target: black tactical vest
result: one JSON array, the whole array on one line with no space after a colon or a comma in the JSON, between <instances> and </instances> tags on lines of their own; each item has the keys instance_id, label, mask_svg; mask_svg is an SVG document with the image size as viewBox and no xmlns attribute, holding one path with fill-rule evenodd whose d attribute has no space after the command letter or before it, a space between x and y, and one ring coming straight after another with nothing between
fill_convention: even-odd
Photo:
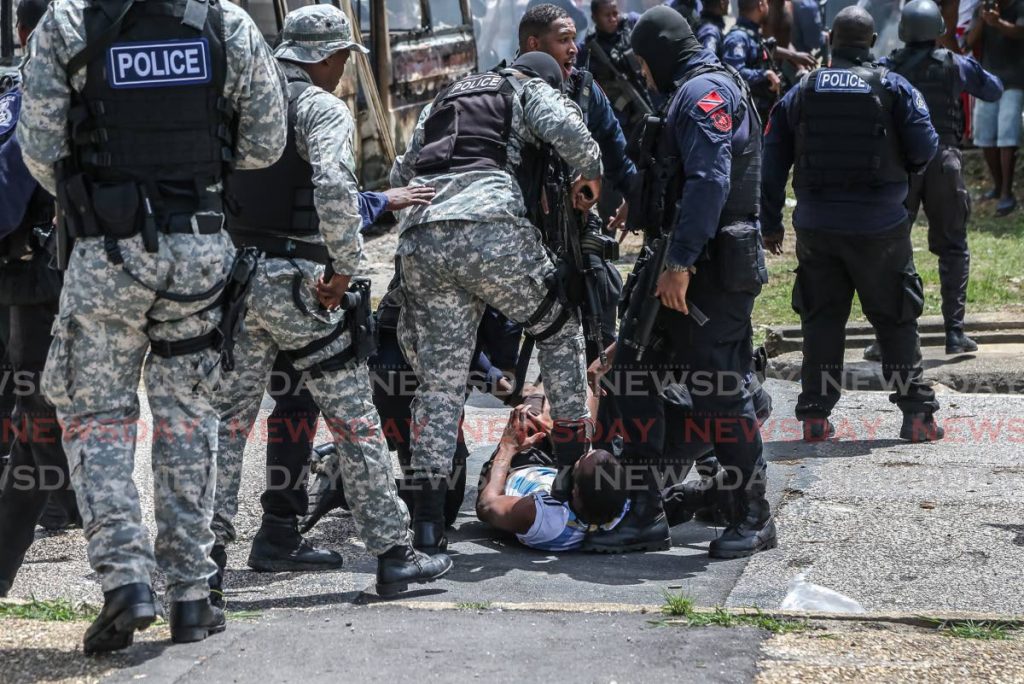
<instances>
[{"instance_id":1,"label":"black tactical vest","mask_svg":"<svg viewBox=\"0 0 1024 684\"><path fill-rule=\"evenodd\" d=\"M72 107L69 115L72 165L94 183L134 181L141 185L157 183L196 187L193 196L220 180L233 163L234 117L231 104L223 96L226 67L225 38L220 0L208 0L208 9L201 31L184 23L187 0L145 0L132 3L120 23L117 18L127 3L94 0L84 11L87 47L71 61L85 59L86 83L82 93L72 93ZM188 203L174 191L159 199L176 205L171 211L188 211Z\"/></svg>"},{"instance_id":2,"label":"black tactical vest","mask_svg":"<svg viewBox=\"0 0 1024 684\"><path fill-rule=\"evenodd\" d=\"M815 190L872 188L888 183L906 183L908 175L893 117L894 96L881 85L886 69L874 64L863 64L844 68L824 68L816 70L805 76L800 83L793 180L794 188Z\"/></svg>"},{"instance_id":3,"label":"black tactical vest","mask_svg":"<svg viewBox=\"0 0 1024 684\"><path fill-rule=\"evenodd\" d=\"M730 191L720 216L719 227L739 221L757 219L760 205L761 122L752 104L746 83L735 69L723 64L708 64L693 70L675 84L675 93L689 80L708 73L722 73L728 75L740 90L742 99L740 107L734 116L734 134L745 124L749 129L748 140L742 149L733 149L730 179ZM643 197L644 217L648 225L669 229L675 224L676 203L681 195L686 177L673 131L675 127L674 115L683 115L671 113L675 97L671 97L663 110L659 132L650 152L637 162L643 173Z\"/></svg>"},{"instance_id":4,"label":"black tactical vest","mask_svg":"<svg viewBox=\"0 0 1024 684\"><path fill-rule=\"evenodd\" d=\"M944 48L924 49L905 48L894 53L890 61L891 69L903 76L922 93L928 108L932 123L943 145L958 145L961 141L964 126L962 104L959 96L958 79L958 69L952 52Z\"/></svg>"},{"instance_id":5,"label":"black tactical vest","mask_svg":"<svg viewBox=\"0 0 1024 684\"><path fill-rule=\"evenodd\" d=\"M507 144L511 133L512 99L517 90L517 72L509 69L501 72L486 72L465 77L442 90L434 100L430 114L424 123L424 142L414 163L415 170L422 175L459 170L504 170L507 162Z\"/></svg>"},{"instance_id":6,"label":"black tactical vest","mask_svg":"<svg viewBox=\"0 0 1024 684\"><path fill-rule=\"evenodd\" d=\"M288 82L288 132L286 146L280 159L268 168L238 171L231 174L225 185L225 203L228 231L234 235L308 236L319 233L319 221L313 198L313 170L311 164L299 155L296 142L297 102L300 95L313 84L302 79Z\"/></svg>"}]
</instances>

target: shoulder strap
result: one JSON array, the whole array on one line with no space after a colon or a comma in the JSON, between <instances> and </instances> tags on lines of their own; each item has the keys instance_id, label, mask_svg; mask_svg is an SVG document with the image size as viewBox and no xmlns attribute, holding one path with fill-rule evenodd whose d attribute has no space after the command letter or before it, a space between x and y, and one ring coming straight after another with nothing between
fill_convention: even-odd
<instances>
[{"instance_id":1,"label":"shoulder strap","mask_svg":"<svg viewBox=\"0 0 1024 684\"><path fill-rule=\"evenodd\" d=\"M66 67L68 81L87 64L112 44L120 33L121 27L127 14L134 5L137 0L98 0L92 4L97 10L94 16L98 22L101 16L105 16L111 21L95 41L88 42L82 50L70 58Z\"/></svg>"}]
</instances>

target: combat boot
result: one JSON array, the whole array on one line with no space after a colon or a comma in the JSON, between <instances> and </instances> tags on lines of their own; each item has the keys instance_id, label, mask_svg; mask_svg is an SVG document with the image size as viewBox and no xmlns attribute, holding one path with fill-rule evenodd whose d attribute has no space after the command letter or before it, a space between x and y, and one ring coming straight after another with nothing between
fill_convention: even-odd
<instances>
[{"instance_id":1,"label":"combat boot","mask_svg":"<svg viewBox=\"0 0 1024 684\"><path fill-rule=\"evenodd\" d=\"M572 480L572 471L576 462L590 450L591 423L585 420L575 421L558 420L554 422L550 438L552 449L552 454L558 467L558 471L551 490L551 495L559 501L566 502L570 499L573 485Z\"/></svg>"},{"instance_id":2,"label":"combat boot","mask_svg":"<svg viewBox=\"0 0 1024 684\"><path fill-rule=\"evenodd\" d=\"M630 509L618 524L610 530L601 529L587 534L580 549L586 552L612 554L631 552L668 550L671 545L671 536L667 518L662 502L662 496L656 483L650 473L646 473L644 490L637 492L630 500Z\"/></svg>"},{"instance_id":3,"label":"combat boot","mask_svg":"<svg viewBox=\"0 0 1024 684\"><path fill-rule=\"evenodd\" d=\"M820 442L834 439L836 433L833 424L826 418L811 418L803 421L803 441L808 442Z\"/></svg>"},{"instance_id":4,"label":"combat boot","mask_svg":"<svg viewBox=\"0 0 1024 684\"><path fill-rule=\"evenodd\" d=\"M38 523L46 531L60 531L70 529L82 529L82 520L76 505L72 507L58 500L52 493L48 498L46 505Z\"/></svg>"},{"instance_id":5,"label":"combat boot","mask_svg":"<svg viewBox=\"0 0 1024 684\"><path fill-rule=\"evenodd\" d=\"M695 497L696 507L693 512L693 518L702 522L711 524L726 525L727 522L719 504L719 489L724 472L713 451L697 459L695 469L701 477L700 481L692 484L693 493Z\"/></svg>"},{"instance_id":6,"label":"combat boot","mask_svg":"<svg viewBox=\"0 0 1024 684\"><path fill-rule=\"evenodd\" d=\"M208 579L208 583L210 588L210 594L209 599L212 606L222 609L225 607L225 600L223 590L223 584L227 561L225 545L215 544L211 551L210 558L214 561L218 568L217 572Z\"/></svg>"},{"instance_id":7,"label":"combat boot","mask_svg":"<svg viewBox=\"0 0 1024 684\"><path fill-rule=\"evenodd\" d=\"M772 517L769 503L765 497L766 486L763 470L745 488L723 492L726 503L726 513L730 521L729 525L717 539L711 541L709 548L709 557L726 559L750 556L759 551L771 549L777 545L776 530Z\"/></svg>"},{"instance_id":8,"label":"combat boot","mask_svg":"<svg viewBox=\"0 0 1024 684\"><path fill-rule=\"evenodd\" d=\"M451 559L445 554L429 556L412 548L407 544L393 547L378 557L378 565L376 579L376 591L380 597L387 598L407 590L410 583L423 584L435 581L450 571L453 566Z\"/></svg>"},{"instance_id":9,"label":"combat boot","mask_svg":"<svg viewBox=\"0 0 1024 684\"><path fill-rule=\"evenodd\" d=\"M104 604L99 615L89 627L84 637L83 650L86 655L116 651L126 648L132 644L135 630L145 630L156 620L157 612L153 593L149 585L144 583L132 583L104 593Z\"/></svg>"},{"instance_id":10,"label":"combat boot","mask_svg":"<svg viewBox=\"0 0 1024 684\"><path fill-rule=\"evenodd\" d=\"M252 569L259 572L311 571L341 569L343 563L342 557L336 552L315 547L302 537L297 528L297 521L291 517L280 517L265 513L259 530L254 538L247 564Z\"/></svg>"},{"instance_id":11,"label":"combat boot","mask_svg":"<svg viewBox=\"0 0 1024 684\"><path fill-rule=\"evenodd\" d=\"M882 359L881 351L879 343L875 340L867 347L865 349L863 353L863 358L868 361L877 362L881 363Z\"/></svg>"},{"instance_id":12,"label":"combat boot","mask_svg":"<svg viewBox=\"0 0 1024 684\"><path fill-rule=\"evenodd\" d=\"M962 329L953 328L945 332L945 352L947 355L954 354L960 354L974 352L978 350L978 346L976 342L965 334Z\"/></svg>"},{"instance_id":13,"label":"combat boot","mask_svg":"<svg viewBox=\"0 0 1024 684\"><path fill-rule=\"evenodd\" d=\"M935 422L933 414L924 412L908 413L904 415L903 422L900 433L900 438L915 443L935 441L941 440L944 436L944 429Z\"/></svg>"},{"instance_id":14,"label":"combat boot","mask_svg":"<svg viewBox=\"0 0 1024 684\"><path fill-rule=\"evenodd\" d=\"M170 610L170 627L172 643L191 643L205 640L208 636L225 631L226 627L225 615L221 609L211 606L209 601L205 598L197 600L172 602Z\"/></svg>"},{"instance_id":15,"label":"combat boot","mask_svg":"<svg viewBox=\"0 0 1024 684\"><path fill-rule=\"evenodd\" d=\"M448 542L445 532L445 505L447 496L448 482L446 477L438 477L426 478L421 477L413 479L413 492L414 506L412 518L413 548L431 557L446 551Z\"/></svg>"}]
</instances>

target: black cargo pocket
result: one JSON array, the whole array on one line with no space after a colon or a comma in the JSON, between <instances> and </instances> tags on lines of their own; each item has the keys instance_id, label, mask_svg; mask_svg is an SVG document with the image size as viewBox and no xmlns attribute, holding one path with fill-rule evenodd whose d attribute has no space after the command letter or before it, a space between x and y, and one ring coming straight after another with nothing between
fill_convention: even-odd
<instances>
[{"instance_id":1,"label":"black cargo pocket","mask_svg":"<svg viewBox=\"0 0 1024 684\"><path fill-rule=\"evenodd\" d=\"M902 290L902 303L899 323L906 323L918 319L921 315L924 309L924 294L922 278L916 273L907 273L903 275Z\"/></svg>"},{"instance_id":2,"label":"black cargo pocket","mask_svg":"<svg viewBox=\"0 0 1024 684\"><path fill-rule=\"evenodd\" d=\"M428 141L419 151L414 166L416 171L422 173L445 169L449 167L458 135L458 112L454 104L447 104L431 112L424 124L424 139Z\"/></svg>"},{"instance_id":3,"label":"black cargo pocket","mask_svg":"<svg viewBox=\"0 0 1024 684\"><path fill-rule=\"evenodd\" d=\"M713 243L714 260L720 287L727 292L744 293L757 296L767 282L767 273L762 238L758 227L751 224L733 224L720 229Z\"/></svg>"},{"instance_id":4,"label":"black cargo pocket","mask_svg":"<svg viewBox=\"0 0 1024 684\"><path fill-rule=\"evenodd\" d=\"M118 239L132 237L136 232L139 209L139 198L138 189L134 183L119 183L115 184L94 184L91 191L93 210L99 226L104 234Z\"/></svg>"}]
</instances>

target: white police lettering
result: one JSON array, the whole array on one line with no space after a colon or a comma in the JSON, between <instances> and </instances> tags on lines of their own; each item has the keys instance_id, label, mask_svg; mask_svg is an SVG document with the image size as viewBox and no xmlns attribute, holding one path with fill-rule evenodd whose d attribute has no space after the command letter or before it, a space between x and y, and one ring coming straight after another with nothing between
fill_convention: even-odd
<instances>
[{"instance_id":1,"label":"white police lettering","mask_svg":"<svg viewBox=\"0 0 1024 684\"><path fill-rule=\"evenodd\" d=\"M849 71L838 69L823 69L818 72L814 88L818 92L854 92L859 93L870 92L870 86L859 76Z\"/></svg>"},{"instance_id":2,"label":"white police lettering","mask_svg":"<svg viewBox=\"0 0 1024 684\"><path fill-rule=\"evenodd\" d=\"M453 85L447 96L452 97L474 93L486 92L490 92L498 90L504 78L497 74L480 74L462 80Z\"/></svg>"},{"instance_id":3,"label":"white police lettering","mask_svg":"<svg viewBox=\"0 0 1024 684\"><path fill-rule=\"evenodd\" d=\"M209 83L211 79L209 48L205 38L180 40L169 40L157 42L138 42L114 44L108 49L107 76L109 85L114 88L139 88L168 87Z\"/></svg>"}]
</instances>

